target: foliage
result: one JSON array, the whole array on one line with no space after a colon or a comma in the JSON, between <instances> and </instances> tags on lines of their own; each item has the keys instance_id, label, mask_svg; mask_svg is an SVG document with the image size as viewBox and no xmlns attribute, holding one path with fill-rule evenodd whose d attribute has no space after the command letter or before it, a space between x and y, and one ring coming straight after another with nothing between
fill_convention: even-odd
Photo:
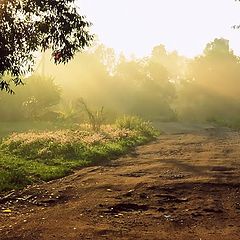
<instances>
[{"instance_id":1,"label":"foliage","mask_svg":"<svg viewBox=\"0 0 240 240\"><path fill-rule=\"evenodd\" d=\"M91 126L93 131L99 131L101 127L101 126L104 122L104 111L103 113L104 108L103 107L95 112L90 109L87 105L85 101L83 99L79 99L77 102L78 105L83 106L84 110L87 114L89 121L89 122Z\"/></svg>"},{"instance_id":2,"label":"foliage","mask_svg":"<svg viewBox=\"0 0 240 240\"><path fill-rule=\"evenodd\" d=\"M56 88L47 87L43 90L41 94L49 104L44 106L39 94L29 94L20 100L21 91L20 87L17 95L5 100L6 96L2 94L0 101L1 116L3 120L13 120L24 119L15 117L24 113L30 119L48 119L52 120L60 118L64 121L79 123L85 122L86 118L95 130L99 129L106 115L108 120L111 112L111 120L115 120L116 118L125 114L132 115L137 115L145 119L149 119L153 121L170 121L178 119L197 121L207 121L214 118L218 122L237 122L240 117L240 81L240 58L233 53L229 46L229 42L225 39L215 39L206 45L203 53L193 59L188 59L179 55L175 52L168 52L162 44L154 47L150 56L138 59L133 57L128 60L124 55L118 56L111 50L102 45L98 45L86 52L76 55L75 59L66 66L57 66L46 63L46 73L55 76L55 82L61 86L61 106L54 105L59 101L60 94ZM81 95L87 105L81 104L75 105ZM28 87L31 81L26 81L27 85L23 89ZM104 105L104 112L99 108ZM44 89L40 84L38 89ZM72 103L67 106L64 102ZM86 110L80 112L81 108ZM48 97L44 94L48 92ZM32 91L29 87L28 92Z\"/></svg>"},{"instance_id":3,"label":"foliage","mask_svg":"<svg viewBox=\"0 0 240 240\"><path fill-rule=\"evenodd\" d=\"M197 57L188 64L188 73L186 76L186 80L182 82L178 90L178 97L176 106L179 116L184 119L190 119L196 121L205 121L209 119L221 119L228 122L230 120L239 119L240 107L240 64L239 57L235 56L232 50L230 49L228 40L223 39L215 39L215 40L207 44L203 54Z\"/></svg>"},{"instance_id":4,"label":"foliage","mask_svg":"<svg viewBox=\"0 0 240 240\"><path fill-rule=\"evenodd\" d=\"M0 191L12 189L13 188L22 187L30 183L43 180L49 180L60 177L65 175L78 166L82 166L93 163L97 161L105 161L125 153L135 146L151 140L156 137L156 132L152 132L152 136L149 131L145 131L147 124L135 119L131 125L131 129L117 127L117 125L103 125L99 132L93 132L90 125L82 125L79 129L75 130L66 129L64 130L37 132L32 131L23 133L15 133L4 139L1 145L0 158Z\"/></svg>"},{"instance_id":5,"label":"foliage","mask_svg":"<svg viewBox=\"0 0 240 240\"><path fill-rule=\"evenodd\" d=\"M33 129L36 131L54 131L58 129L66 129L71 128L73 127L71 123L64 122L58 121L60 122L40 121L34 121L30 120L32 121L20 121L14 122L10 121L6 122L0 122L0 139L9 135L13 133L18 133L27 132Z\"/></svg>"},{"instance_id":6,"label":"foliage","mask_svg":"<svg viewBox=\"0 0 240 240\"><path fill-rule=\"evenodd\" d=\"M122 118L120 118L116 120L116 126L121 129L127 129L136 131L145 136L150 137L155 137L159 134L158 133L154 127L153 127L149 121L143 121L140 117L132 116L125 116Z\"/></svg>"},{"instance_id":7,"label":"foliage","mask_svg":"<svg viewBox=\"0 0 240 240\"><path fill-rule=\"evenodd\" d=\"M40 118L48 112L50 108L59 103L61 95L60 89L54 82L52 78L45 77L45 78L35 75L25 80L27 84L23 87L19 87L17 94L12 96L3 92L0 98L0 103L1 121L10 121L27 119L30 120L34 120Z\"/></svg>"},{"instance_id":8,"label":"foliage","mask_svg":"<svg viewBox=\"0 0 240 240\"><path fill-rule=\"evenodd\" d=\"M46 181L54 179L65 176L66 174L70 172L71 168L86 164L83 162L79 163L73 162L75 161L63 162L57 161L51 164L49 164L42 162L35 161L31 161L11 155L0 152L0 192L23 187L34 182L39 182Z\"/></svg>"},{"instance_id":9,"label":"foliage","mask_svg":"<svg viewBox=\"0 0 240 240\"><path fill-rule=\"evenodd\" d=\"M133 143L138 142L139 137L149 140L156 136L156 133L149 123L144 122L138 118L131 117L128 121L126 117L123 121L119 120L116 126L121 126L121 128L108 125L104 125L98 132L92 131L92 127L89 125L82 125L80 130L60 130L56 131L17 133L13 134L8 138L4 140L1 146L6 152L10 152L18 156L26 157L30 159L34 159L41 158L39 159L68 158L76 158L84 160L89 160L88 158L94 148L106 146L110 143L120 143L123 141L132 141ZM126 125L126 121L131 124Z\"/></svg>"},{"instance_id":10,"label":"foliage","mask_svg":"<svg viewBox=\"0 0 240 240\"><path fill-rule=\"evenodd\" d=\"M240 117L236 117L231 119L227 118L220 117L216 118L213 117L213 118L206 119L208 120L206 121L216 125L224 127L226 127L237 130L240 130Z\"/></svg>"},{"instance_id":11,"label":"foliage","mask_svg":"<svg viewBox=\"0 0 240 240\"><path fill-rule=\"evenodd\" d=\"M34 63L34 52L39 50L44 51L50 47L55 63L65 63L72 59L75 53L89 45L93 37L88 31L90 24L85 18L79 14L73 0L50 0L39 1L35 0L3 0L0 4L0 89L11 92L10 83L12 81L17 85L21 83L20 77L31 71ZM1 77L7 74L13 76L9 82Z\"/></svg>"},{"instance_id":12,"label":"foliage","mask_svg":"<svg viewBox=\"0 0 240 240\"><path fill-rule=\"evenodd\" d=\"M171 119L174 113L171 107L176 97L176 94L174 82L182 75L183 69L180 65L185 63L184 58L175 53L167 52L163 58L160 53L155 53L147 58L137 59L136 58L128 59L122 55L120 57L115 54L113 50L100 45L98 45L88 51L78 55L66 66L55 66L50 64L46 64L46 72L54 76L58 83L62 85L64 101L76 101L81 96L92 109L98 109L104 105L104 114L110 112L117 117L125 114L138 115L144 118L153 119ZM171 69L175 69L173 74Z\"/></svg>"},{"instance_id":13,"label":"foliage","mask_svg":"<svg viewBox=\"0 0 240 240\"><path fill-rule=\"evenodd\" d=\"M25 115L27 119L35 119L37 116L37 111L36 113L37 109L38 101L34 96L29 97L26 101L25 100L22 104L23 110L24 108Z\"/></svg>"}]
</instances>

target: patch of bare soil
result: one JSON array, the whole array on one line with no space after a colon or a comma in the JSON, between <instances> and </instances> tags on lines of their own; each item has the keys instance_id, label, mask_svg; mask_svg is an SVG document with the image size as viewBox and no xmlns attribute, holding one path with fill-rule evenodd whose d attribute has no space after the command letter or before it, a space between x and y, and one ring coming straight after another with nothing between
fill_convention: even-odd
<instances>
[{"instance_id":1,"label":"patch of bare soil","mask_svg":"<svg viewBox=\"0 0 240 240\"><path fill-rule=\"evenodd\" d=\"M200 240L240 240L240 134L226 129L204 128L192 132L164 134L156 141L148 145L139 147L131 154L101 166L89 167L78 171L73 175L41 185L31 186L21 191L13 191L0 197L0 240L26 239L39 240L65 239L69 240L88 239L123 239ZM4 212L7 208L12 211Z\"/></svg>"}]
</instances>

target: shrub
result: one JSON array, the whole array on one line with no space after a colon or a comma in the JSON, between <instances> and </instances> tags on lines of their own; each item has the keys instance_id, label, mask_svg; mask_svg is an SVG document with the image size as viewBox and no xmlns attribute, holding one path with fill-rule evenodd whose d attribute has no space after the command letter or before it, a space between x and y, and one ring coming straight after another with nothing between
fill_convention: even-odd
<instances>
[{"instance_id":1,"label":"shrub","mask_svg":"<svg viewBox=\"0 0 240 240\"><path fill-rule=\"evenodd\" d=\"M125 117L116 120L116 126L121 129L128 129L130 130L139 132L142 135L148 137L155 137L159 134L158 133L154 128L149 121L145 121L139 117L133 116L123 116Z\"/></svg>"}]
</instances>

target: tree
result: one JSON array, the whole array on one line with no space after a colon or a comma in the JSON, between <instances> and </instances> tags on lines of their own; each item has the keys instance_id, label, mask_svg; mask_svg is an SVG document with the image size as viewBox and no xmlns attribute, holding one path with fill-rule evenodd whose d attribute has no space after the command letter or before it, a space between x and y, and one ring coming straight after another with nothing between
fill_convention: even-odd
<instances>
[{"instance_id":1,"label":"tree","mask_svg":"<svg viewBox=\"0 0 240 240\"><path fill-rule=\"evenodd\" d=\"M185 82L182 82L179 93L178 104L178 108L182 116L186 118L190 118L194 120L229 119L239 118L240 114L240 58L234 54L229 45L229 41L221 38L219 39L216 38L211 42L207 44L202 55L198 56L189 63L187 78Z\"/></svg>"},{"instance_id":2,"label":"tree","mask_svg":"<svg viewBox=\"0 0 240 240\"><path fill-rule=\"evenodd\" d=\"M150 60L155 63L163 66L167 70L172 81L176 82L184 76L187 64L187 60L186 57L180 56L177 52L177 51L170 52L166 51L165 46L161 44L159 45L154 47L151 54Z\"/></svg>"},{"instance_id":3,"label":"tree","mask_svg":"<svg viewBox=\"0 0 240 240\"><path fill-rule=\"evenodd\" d=\"M53 58L55 63L66 63L73 58L74 54L89 45L94 36L89 33L90 22L86 21L85 17L80 15L77 8L74 3L76 0L1 0L0 5L0 90L5 90L8 92L12 92L10 85L11 81L16 85L21 84L21 76L25 75L33 69L34 61L34 53L37 51L44 51L51 48ZM4 79L4 75L10 75L12 79L8 80Z\"/></svg>"},{"instance_id":4,"label":"tree","mask_svg":"<svg viewBox=\"0 0 240 240\"><path fill-rule=\"evenodd\" d=\"M139 59L133 59L129 61L122 56L119 61L114 74L114 83L117 90L114 94L114 99L118 98L118 102L122 104L124 112L140 115L140 116L154 119L157 118L168 119L173 117L173 113L170 107L170 104L175 96L175 89L173 83L170 82L170 75L168 71L159 60L162 55L166 53L164 46L160 46L160 49L155 48L154 57Z\"/></svg>"}]
</instances>

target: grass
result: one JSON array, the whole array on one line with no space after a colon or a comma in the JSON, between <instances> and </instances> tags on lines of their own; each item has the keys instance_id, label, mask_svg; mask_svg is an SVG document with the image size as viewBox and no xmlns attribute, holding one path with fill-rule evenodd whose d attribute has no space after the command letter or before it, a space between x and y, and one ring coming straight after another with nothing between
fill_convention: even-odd
<instances>
[{"instance_id":1,"label":"grass","mask_svg":"<svg viewBox=\"0 0 240 240\"><path fill-rule=\"evenodd\" d=\"M158 134L150 124L135 117L126 117L117 121L115 125L108 125L102 126L99 132L92 131L90 126L86 125L81 126L77 129L66 129L51 131L31 131L20 133L15 133L3 139L0 148L0 192L21 188L29 184L56 179L71 173L74 169L96 163L99 161L107 161L126 153L136 146L148 142L155 138Z\"/></svg>"},{"instance_id":2,"label":"grass","mask_svg":"<svg viewBox=\"0 0 240 240\"><path fill-rule=\"evenodd\" d=\"M21 132L28 131L32 129L39 130L37 131L50 130L56 130L60 128L63 129L69 128L70 124L63 123L59 122L58 124L52 122L46 121L21 121L17 122L0 122L0 138L5 137L12 133L13 132Z\"/></svg>"},{"instance_id":3,"label":"grass","mask_svg":"<svg viewBox=\"0 0 240 240\"><path fill-rule=\"evenodd\" d=\"M36 182L48 181L54 179L65 176L70 171L71 167L77 166L78 163L70 162L66 165L62 164L50 165L36 161L28 161L25 159L5 154L2 151L0 154L1 159L0 162L0 191L5 191L13 189L21 188L29 184Z\"/></svg>"},{"instance_id":4,"label":"grass","mask_svg":"<svg viewBox=\"0 0 240 240\"><path fill-rule=\"evenodd\" d=\"M218 126L232 128L230 129L240 130L240 118L231 119L215 118L210 118L212 119L208 119L208 122L215 124Z\"/></svg>"}]
</instances>

